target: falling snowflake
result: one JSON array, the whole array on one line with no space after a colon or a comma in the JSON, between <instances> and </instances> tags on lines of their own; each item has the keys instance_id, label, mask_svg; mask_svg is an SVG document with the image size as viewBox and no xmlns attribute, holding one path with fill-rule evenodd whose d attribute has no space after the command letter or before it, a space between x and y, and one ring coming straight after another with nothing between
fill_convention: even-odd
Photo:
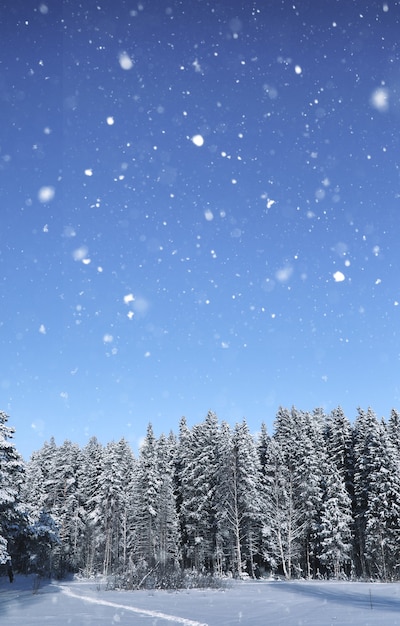
<instances>
[{"instance_id":1,"label":"falling snowflake","mask_svg":"<svg viewBox=\"0 0 400 626\"><path fill-rule=\"evenodd\" d=\"M126 52L122 52L119 56L119 61L120 67L124 70L129 70L133 68L134 63L132 59Z\"/></svg>"},{"instance_id":2,"label":"falling snowflake","mask_svg":"<svg viewBox=\"0 0 400 626\"><path fill-rule=\"evenodd\" d=\"M49 202L54 199L55 193L55 188L51 186L44 186L39 189L38 196L38 198L41 203L45 203Z\"/></svg>"},{"instance_id":3,"label":"falling snowflake","mask_svg":"<svg viewBox=\"0 0 400 626\"><path fill-rule=\"evenodd\" d=\"M195 134L191 139L192 143L197 146L199 147L203 146L204 143L204 139L202 135L198 134Z\"/></svg>"},{"instance_id":4,"label":"falling snowflake","mask_svg":"<svg viewBox=\"0 0 400 626\"><path fill-rule=\"evenodd\" d=\"M333 275L334 281L337 282L343 282L345 279L345 275L340 271L336 271Z\"/></svg>"}]
</instances>

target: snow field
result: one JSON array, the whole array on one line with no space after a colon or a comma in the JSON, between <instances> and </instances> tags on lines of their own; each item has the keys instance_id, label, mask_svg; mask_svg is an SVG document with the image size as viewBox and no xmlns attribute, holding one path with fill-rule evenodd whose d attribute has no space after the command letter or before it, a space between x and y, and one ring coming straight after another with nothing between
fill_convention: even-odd
<instances>
[{"instance_id":1,"label":"snow field","mask_svg":"<svg viewBox=\"0 0 400 626\"><path fill-rule=\"evenodd\" d=\"M187 626L284 626L400 626L400 584L317 582L294 582L260 581L233 582L223 590L144 591L122 592L105 590L105 584L94 581L43 582L36 590L33 577L18 577L11 586L6 578L0 578L0 622L12 626L36 626L46 624L53 626L99 626L112 625L159 626L171 624Z\"/></svg>"}]
</instances>

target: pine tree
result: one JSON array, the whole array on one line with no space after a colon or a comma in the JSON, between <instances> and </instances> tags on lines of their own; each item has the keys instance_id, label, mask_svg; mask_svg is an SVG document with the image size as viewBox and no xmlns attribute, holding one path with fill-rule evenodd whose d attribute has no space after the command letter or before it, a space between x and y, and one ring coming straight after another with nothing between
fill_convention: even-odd
<instances>
[{"instance_id":1,"label":"pine tree","mask_svg":"<svg viewBox=\"0 0 400 626\"><path fill-rule=\"evenodd\" d=\"M268 461L268 452L271 439L268 433L267 428L264 422L261 425L260 432L258 436L257 443L257 448L259 457L260 469L262 473Z\"/></svg>"},{"instance_id":2,"label":"pine tree","mask_svg":"<svg viewBox=\"0 0 400 626\"><path fill-rule=\"evenodd\" d=\"M268 458L264 476L266 487L263 534L264 538L264 560L270 563L273 570L282 572L286 579L291 579L295 571L299 571L303 536L302 517L302 511L296 500L296 486L294 469L288 462L280 441L272 437L268 452Z\"/></svg>"},{"instance_id":3,"label":"pine tree","mask_svg":"<svg viewBox=\"0 0 400 626\"><path fill-rule=\"evenodd\" d=\"M25 481L22 487L22 498L28 513L29 526L27 535L24 545L19 548L19 559L21 571L25 573L35 572L48 576L53 575L53 556L59 548L60 541L59 528L51 513L52 509L52 501L48 493L53 491L54 471L55 459L57 452L57 448L54 438L49 443L45 442L41 449L33 453L26 467Z\"/></svg>"},{"instance_id":4,"label":"pine tree","mask_svg":"<svg viewBox=\"0 0 400 626\"><path fill-rule=\"evenodd\" d=\"M86 576L91 576L101 570L103 561L98 549L101 544L102 520L102 515L101 496L99 488L102 474L104 470L104 450L102 444L93 436L82 451L82 459L79 471L80 492L84 511L83 516L84 528L81 537L82 561L82 567Z\"/></svg>"},{"instance_id":5,"label":"pine tree","mask_svg":"<svg viewBox=\"0 0 400 626\"><path fill-rule=\"evenodd\" d=\"M400 478L395 449L390 441L384 424L380 422L377 429L377 437L371 443L374 447L371 458L371 464L369 468L367 504L365 514L365 558L370 575L375 576L385 581L392 580L398 576L397 568L400 558Z\"/></svg>"},{"instance_id":6,"label":"pine tree","mask_svg":"<svg viewBox=\"0 0 400 626\"><path fill-rule=\"evenodd\" d=\"M283 469L279 463L281 475L279 479L282 483L286 482L285 488L290 522L287 541L292 557L296 554L296 561L295 565L298 572L305 572L308 577L312 576L318 568L317 555L319 550L317 533L322 503L322 470L324 461L323 424L323 413L318 409L312 414L299 411L293 407L291 411L284 409L279 409L276 420L274 437L278 444L283 458ZM294 564L293 558L290 558L291 568ZM288 571L285 575L291 575ZM299 541L301 545L299 550Z\"/></svg>"},{"instance_id":7,"label":"pine tree","mask_svg":"<svg viewBox=\"0 0 400 626\"><path fill-rule=\"evenodd\" d=\"M189 550L189 539L186 530L186 521L182 509L183 504L186 493L186 489L183 478L184 470L187 465L190 454L189 449L190 435L190 431L187 425L186 418L182 416L179 427L179 435L175 451L174 460L174 490L177 514L178 516L179 531L181 546L181 555L183 559Z\"/></svg>"},{"instance_id":8,"label":"pine tree","mask_svg":"<svg viewBox=\"0 0 400 626\"><path fill-rule=\"evenodd\" d=\"M119 572L126 566L128 557L127 552L128 546L127 525L129 513L129 504L132 490L134 461L131 449L124 438L117 442L109 442L104 449L103 458L103 465L98 484L98 501L95 510L95 515L98 521L99 530L96 534L98 538L97 548L101 556L103 573L107 575L111 572Z\"/></svg>"},{"instance_id":9,"label":"pine tree","mask_svg":"<svg viewBox=\"0 0 400 626\"><path fill-rule=\"evenodd\" d=\"M123 437L117 445L119 472L120 500L120 516L118 550L118 563L120 571L126 571L133 553L133 536L134 532L133 523L134 482L134 477L136 464L136 460L128 443Z\"/></svg>"},{"instance_id":10,"label":"pine tree","mask_svg":"<svg viewBox=\"0 0 400 626\"><path fill-rule=\"evenodd\" d=\"M271 496L271 476L273 475L272 464L272 456L271 451L272 439L268 433L265 423L262 423L257 441L257 446L260 468L260 484L259 493L261 501L261 521L259 541L259 559L262 567L271 570L276 569L276 558L272 555L272 551L270 543L271 538L269 530L271 529L270 520L271 509L269 499Z\"/></svg>"},{"instance_id":11,"label":"pine tree","mask_svg":"<svg viewBox=\"0 0 400 626\"><path fill-rule=\"evenodd\" d=\"M15 550L15 547L19 540L20 536L24 534L26 521L23 508L20 501L20 494L24 478L25 465L22 459L11 440L14 434L14 428L7 425L8 419L8 415L4 412L0 410L0 564L6 563Z\"/></svg>"},{"instance_id":12,"label":"pine tree","mask_svg":"<svg viewBox=\"0 0 400 626\"><path fill-rule=\"evenodd\" d=\"M146 436L140 450L138 461L135 472L134 483L135 502L134 507L135 542L135 562L144 564L153 569L158 562L158 523L157 519L161 479L158 466L157 447L152 425L148 424Z\"/></svg>"},{"instance_id":13,"label":"pine tree","mask_svg":"<svg viewBox=\"0 0 400 626\"><path fill-rule=\"evenodd\" d=\"M33 453L27 465L27 470L26 474L27 478L24 488L24 498L39 511L50 512L53 506L55 485L57 480L54 468L56 464L57 446L53 437L49 442L45 442L41 448Z\"/></svg>"},{"instance_id":14,"label":"pine tree","mask_svg":"<svg viewBox=\"0 0 400 626\"><path fill-rule=\"evenodd\" d=\"M181 483L182 503L180 508L181 520L185 542L183 549L184 564L193 567L200 571L205 568L209 571L214 571L216 567L217 551L217 539L218 531L216 514L217 508L217 488L219 468L219 451L220 435L217 417L213 412L209 411L205 420L200 424L194 426L185 442L186 448L184 455L180 454L181 462Z\"/></svg>"},{"instance_id":15,"label":"pine tree","mask_svg":"<svg viewBox=\"0 0 400 626\"><path fill-rule=\"evenodd\" d=\"M357 574L364 577L383 571L386 577L386 557L384 552L378 557L377 541L382 547L386 541L386 523L391 524L386 518L388 514L383 511L379 514L378 509L383 507L378 503L384 504L385 490L389 490L388 480L384 480L388 472L392 473L393 481L398 480L398 472L394 459L393 447L390 449L388 438L374 412L369 408L366 412L359 408L355 425L355 470L354 479L355 501L355 546ZM393 507L396 503L396 495L397 487L394 483L389 489L394 491L391 496ZM394 520L398 512L394 512ZM379 522L380 515L384 516Z\"/></svg>"},{"instance_id":16,"label":"pine tree","mask_svg":"<svg viewBox=\"0 0 400 626\"><path fill-rule=\"evenodd\" d=\"M227 516L232 528L235 548L235 563L238 576L242 576L243 566L248 567L250 576L255 577L254 556L259 548L258 541L262 515L261 480L260 464L254 440L249 432L246 422L244 421L240 424L236 424L233 432L232 441L230 463L227 468L227 472L230 479L228 486L227 498L225 499Z\"/></svg>"},{"instance_id":17,"label":"pine tree","mask_svg":"<svg viewBox=\"0 0 400 626\"><path fill-rule=\"evenodd\" d=\"M318 556L320 552L320 543L319 530L321 519L323 496L323 475L327 462L325 443L323 435L325 421L325 417L321 409L317 409L312 413L300 413L303 424L301 445L302 455L300 464L296 470L297 497L299 502L299 507L302 511L301 520L304 535L303 540L304 567L308 578L314 577L319 572L319 565Z\"/></svg>"},{"instance_id":18,"label":"pine tree","mask_svg":"<svg viewBox=\"0 0 400 626\"><path fill-rule=\"evenodd\" d=\"M237 564L241 564L242 558L238 559L238 553L240 556L240 545L238 551L234 531L236 526L235 521L237 517L232 510L232 498L234 478L232 467L233 451L232 432L230 426L226 422L222 422L220 428L220 442L218 460L218 469L216 481L216 530L215 565L215 572L220 576L228 572L238 572Z\"/></svg>"},{"instance_id":19,"label":"pine tree","mask_svg":"<svg viewBox=\"0 0 400 626\"><path fill-rule=\"evenodd\" d=\"M388 423L388 432L390 439L395 451L398 463L400 464L400 412L392 408Z\"/></svg>"},{"instance_id":20,"label":"pine tree","mask_svg":"<svg viewBox=\"0 0 400 626\"><path fill-rule=\"evenodd\" d=\"M353 430L348 419L344 414L342 409L339 407L333 410L327 418L325 433L328 458L333 462L344 482L347 491L352 502L354 495L354 441Z\"/></svg>"},{"instance_id":21,"label":"pine tree","mask_svg":"<svg viewBox=\"0 0 400 626\"><path fill-rule=\"evenodd\" d=\"M80 538L84 525L82 518L83 512L79 493L78 472L81 461L81 452L78 445L67 440L58 448L53 469L55 480L51 513L59 528L60 542L59 549L55 549L56 565L60 576L69 571L75 571L81 566Z\"/></svg>"},{"instance_id":22,"label":"pine tree","mask_svg":"<svg viewBox=\"0 0 400 626\"><path fill-rule=\"evenodd\" d=\"M350 574L352 553L352 507L350 497L346 489L342 474L334 461L331 459L326 461L325 470L325 489L320 522L319 535L320 544L319 559L328 575L337 579Z\"/></svg>"},{"instance_id":23,"label":"pine tree","mask_svg":"<svg viewBox=\"0 0 400 626\"><path fill-rule=\"evenodd\" d=\"M157 458L157 468L160 479L158 495L156 523L157 529L156 535L157 543L157 552L156 557L166 574L169 569L173 569L178 565L180 558L180 546L179 523L176 504L176 499L174 491L174 462L177 444L175 439L171 434L168 439L162 434L157 442L156 448Z\"/></svg>"}]
</instances>

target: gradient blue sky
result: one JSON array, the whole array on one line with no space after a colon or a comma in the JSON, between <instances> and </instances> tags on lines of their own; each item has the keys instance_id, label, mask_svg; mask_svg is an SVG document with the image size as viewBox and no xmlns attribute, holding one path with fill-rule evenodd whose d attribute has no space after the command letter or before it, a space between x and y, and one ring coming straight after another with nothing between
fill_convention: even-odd
<instances>
[{"instance_id":1,"label":"gradient blue sky","mask_svg":"<svg viewBox=\"0 0 400 626\"><path fill-rule=\"evenodd\" d=\"M360 404L388 417L391 407L400 407L399 139L400 117L399 2L307 1L106 1L15 0L1 14L0 98L1 114L0 157L1 195L0 263L1 337L0 408L9 413L17 448L26 458L54 434L58 444L67 438L84 445L93 434L104 443L125 436L135 449L150 420L156 432L176 430L183 414L191 425L204 418L209 408L231 424L245 417L254 432L264 420L270 431L279 405L308 410L321 406L328 412L340 404L351 420Z\"/></svg>"}]
</instances>

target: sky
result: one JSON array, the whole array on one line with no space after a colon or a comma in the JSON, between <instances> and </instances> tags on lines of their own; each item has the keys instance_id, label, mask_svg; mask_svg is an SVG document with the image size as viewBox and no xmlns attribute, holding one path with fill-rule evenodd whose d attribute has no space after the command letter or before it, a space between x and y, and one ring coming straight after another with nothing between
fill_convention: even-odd
<instances>
[{"instance_id":1,"label":"sky","mask_svg":"<svg viewBox=\"0 0 400 626\"><path fill-rule=\"evenodd\" d=\"M147 0L141 1L13 0L2 13L0 28L0 164L1 196L0 261L0 405L16 430L14 443L25 459L53 436L60 445L66 438L83 445L94 435L103 443L125 437L135 449L151 421L156 434L177 432L182 415L190 425L203 420L209 409L231 425L245 418L254 433L264 421L271 433L278 406L331 410L340 405L352 421L359 407L371 406L380 418L400 406L400 293L398 228L400 223L399 146L400 102L399 1L267 1Z\"/></svg>"}]
</instances>

